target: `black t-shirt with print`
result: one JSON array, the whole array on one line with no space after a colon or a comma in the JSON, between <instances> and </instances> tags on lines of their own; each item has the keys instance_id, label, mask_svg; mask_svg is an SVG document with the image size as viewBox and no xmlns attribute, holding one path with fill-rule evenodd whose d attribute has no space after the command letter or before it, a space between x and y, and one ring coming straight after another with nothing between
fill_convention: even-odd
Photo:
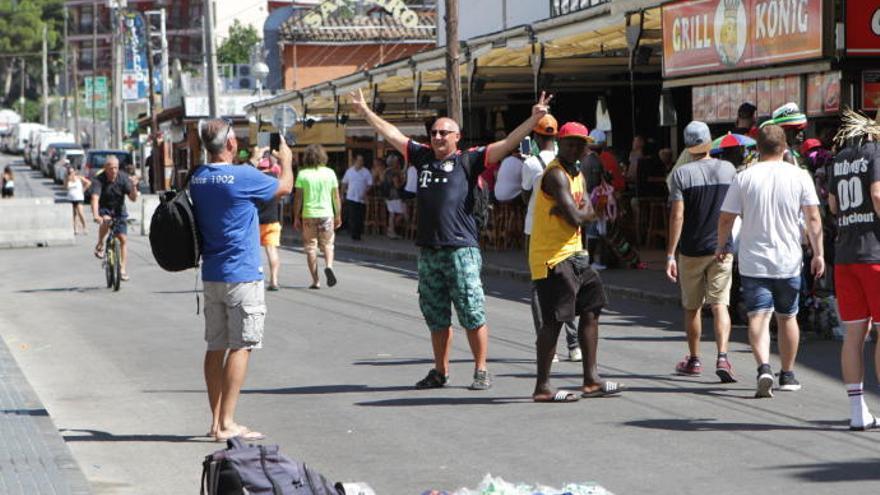
<instances>
[{"instance_id":1,"label":"black t-shirt with print","mask_svg":"<svg viewBox=\"0 0 880 495\"><path fill-rule=\"evenodd\" d=\"M832 175L829 193L835 196L838 209L837 219L838 233L835 246L835 260L838 264L861 263L880 263L880 222L875 213L871 193L871 184L880 180L880 146L876 143L868 143L860 147L848 147L841 151L834 159L831 169Z\"/></svg>"},{"instance_id":2,"label":"black t-shirt with print","mask_svg":"<svg viewBox=\"0 0 880 495\"><path fill-rule=\"evenodd\" d=\"M458 151L445 159L439 160L435 158L433 150L429 147L411 140L407 144L405 160L417 168L418 174L417 203L418 207L418 233L416 244L422 247L478 247L478 229L472 213L474 201L474 190L480 173L485 169L487 156L487 147L472 148L466 151Z\"/></svg>"}]
</instances>

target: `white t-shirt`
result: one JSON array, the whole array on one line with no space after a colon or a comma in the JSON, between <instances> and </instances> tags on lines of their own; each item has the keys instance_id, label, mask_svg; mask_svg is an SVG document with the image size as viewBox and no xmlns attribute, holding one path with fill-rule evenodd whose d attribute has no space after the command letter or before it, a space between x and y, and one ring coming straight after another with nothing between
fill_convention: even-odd
<instances>
[{"instance_id":1,"label":"white t-shirt","mask_svg":"<svg viewBox=\"0 0 880 495\"><path fill-rule=\"evenodd\" d=\"M81 202L84 201L84 190L82 181L78 178L74 182L70 183L67 187L68 193L68 199L71 201L77 201Z\"/></svg>"},{"instance_id":2,"label":"white t-shirt","mask_svg":"<svg viewBox=\"0 0 880 495\"><path fill-rule=\"evenodd\" d=\"M358 170L353 166L346 171L341 182L347 186L345 199L351 201L361 203L365 203L366 199L366 193L368 189L372 184L372 176L369 170L363 167Z\"/></svg>"},{"instance_id":3,"label":"white t-shirt","mask_svg":"<svg viewBox=\"0 0 880 495\"><path fill-rule=\"evenodd\" d=\"M775 279L792 278L800 275L802 266L801 227L802 207L819 205L818 199L814 184L807 172L786 162L759 162L738 174L731 184L721 209L725 212L741 215L742 219L738 250L740 274L744 276Z\"/></svg>"},{"instance_id":4,"label":"white t-shirt","mask_svg":"<svg viewBox=\"0 0 880 495\"><path fill-rule=\"evenodd\" d=\"M414 194L416 194L418 189L418 172L415 166L409 165L406 170L406 181L404 187L404 191Z\"/></svg>"},{"instance_id":5,"label":"white t-shirt","mask_svg":"<svg viewBox=\"0 0 880 495\"><path fill-rule=\"evenodd\" d=\"M494 192L495 196L498 201L509 201L520 195L522 191L522 180L523 160L515 156L510 155L503 160L497 173Z\"/></svg>"},{"instance_id":6,"label":"white t-shirt","mask_svg":"<svg viewBox=\"0 0 880 495\"><path fill-rule=\"evenodd\" d=\"M537 156L530 156L524 161L521 174L522 174L521 188L528 191L532 191L527 210L524 227L524 234L531 235L534 212L536 201L536 191L533 190L540 180L544 171L544 166L549 165L556 157L556 151L543 150L538 153L543 160L543 166Z\"/></svg>"}]
</instances>

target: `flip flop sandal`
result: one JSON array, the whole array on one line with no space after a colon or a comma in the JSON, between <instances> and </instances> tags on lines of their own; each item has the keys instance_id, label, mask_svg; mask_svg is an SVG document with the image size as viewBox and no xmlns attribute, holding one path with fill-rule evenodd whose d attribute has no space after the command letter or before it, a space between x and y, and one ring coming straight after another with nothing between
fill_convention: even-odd
<instances>
[{"instance_id":1,"label":"flip flop sandal","mask_svg":"<svg viewBox=\"0 0 880 495\"><path fill-rule=\"evenodd\" d=\"M99 259L104 259L104 253L103 249L95 249L93 253L96 258Z\"/></svg>"},{"instance_id":2,"label":"flip flop sandal","mask_svg":"<svg viewBox=\"0 0 880 495\"><path fill-rule=\"evenodd\" d=\"M591 392L585 392L581 394L581 398L597 398L617 396L627 388L625 386L616 382L609 381L603 382L600 388Z\"/></svg>"},{"instance_id":3,"label":"flip flop sandal","mask_svg":"<svg viewBox=\"0 0 880 495\"><path fill-rule=\"evenodd\" d=\"M328 287L332 287L336 285L337 283L337 279L334 272L332 268L325 268L324 272L327 280L327 283Z\"/></svg>"},{"instance_id":4,"label":"flip flop sandal","mask_svg":"<svg viewBox=\"0 0 880 495\"><path fill-rule=\"evenodd\" d=\"M246 427L242 427L237 433L233 435L223 436L217 435L214 437L216 442L222 443L226 441L231 438L238 437L243 440L250 441L256 441L265 439L265 437L262 433L250 430Z\"/></svg>"},{"instance_id":5,"label":"flip flop sandal","mask_svg":"<svg viewBox=\"0 0 880 495\"><path fill-rule=\"evenodd\" d=\"M127 274L123 274L120 276L120 280L123 281L130 281L130 276Z\"/></svg>"},{"instance_id":6,"label":"flip flop sandal","mask_svg":"<svg viewBox=\"0 0 880 495\"><path fill-rule=\"evenodd\" d=\"M536 403L548 403L559 402L564 403L577 402L579 399L576 393L568 390L564 390L560 389L550 398L542 398L540 399L533 397L533 401Z\"/></svg>"},{"instance_id":7,"label":"flip flop sandal","mask_svg":"<svg viewBox=\"0 0 880 495\"><path fill-rule=\"evenodd\" d=\"M850 431L866 431L880 428L880 424L877 418L872 416L871 422L860 427L856 426L849 426Z\"/></svg>"}]
</instances>

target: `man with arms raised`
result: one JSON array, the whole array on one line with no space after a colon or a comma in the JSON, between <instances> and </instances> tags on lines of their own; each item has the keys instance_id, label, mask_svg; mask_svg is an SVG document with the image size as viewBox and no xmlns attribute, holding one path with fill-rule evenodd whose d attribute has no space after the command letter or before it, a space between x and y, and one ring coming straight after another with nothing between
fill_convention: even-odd
<instances>
[{"instance_id":1,"label":"man with arms raised","mask_svg":"<svg viewBox=\"0 0 880 495\"><path fill-rule=\"evenodd\" d=\"M418 224L417 244L421 249L418 263L419 279L419 305L431 334L435 365L425 378L415 385L420 389L444 387L449 381L449 356L452 338L450 305L454 305L461 325L465 328L475 363L475 367L471 389L484 390L491 388L491 378L486 366L488 339L483 290L480 276L481 266L477 226L473 215L474 193L478 177L488 163L497 163L516 147L548 110L549 98L542 94L530 117L503 140L466 151L457 150L461 136L459 124L448 118L438 118L431 127L430 146L413 142L397 128L373 113L359 90L352 95L352 103L378 133L418 169L419 176L417 196Z\"/></svg>"},{"instance_id":2,"label":"man with arms raised","mask_svg":"<svg viewBox=\"0 0 880 495\"><path fill-rule=\"evenodd\" d=\"M249 166L232 164L238 147L234 131L227 121L215 119L205 122L200 133L201 140L209 156L209 163L200 166L193 172L190 182L190 192L197 222L203 239L202 268L205 302L205 337L207 348L204 363L204 371L212 417L211 434L218 442L238 435L250 440L260 440L264 436L235 422L234 415L239 395L246 373L251 350L261 348L266 313L264 283L261 258L258 206L291 193L293 186L292 153L282 139L278 155L281 166L281 177L277 179Z\"/></svg>"}]
</instances>

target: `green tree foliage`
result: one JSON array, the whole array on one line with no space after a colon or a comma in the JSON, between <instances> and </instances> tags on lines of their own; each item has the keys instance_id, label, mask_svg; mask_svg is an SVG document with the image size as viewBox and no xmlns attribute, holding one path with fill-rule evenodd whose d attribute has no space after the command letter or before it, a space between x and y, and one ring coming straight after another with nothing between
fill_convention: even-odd
<instances>
[{"instance_id":1,"label":"green tree foliage","mask_svg":"<svg viewBox=\"0 0 880 495\"><path fill-rule=\"evenodd\" d=\"M225 64L245 64L250 62L250 54L254 45L260 42L260 37L258 31L252 25L242 25L238 20L234 20L233 24L229 30L229 35L220 45L217 52L218 62Z\"/></svg>"},{"instance_id":2,"label":"green tree foliage","mask_svg":"<svg viewBox=\"0 0 880 495\"><path fill-rule=\"evenodd\" d=\"M48 26L48 48L50 52L58 52L63 45L63 0L0 0L0 90L5 91L15 78L15 83L20 85L20 57L26 57L27 73L27 97L34 99L38 93L41 69L39 53L42 49L42 31L44 25ZM19 93L17 87L5 95L7 104L18 99ZM50 81L54 75L55 64L50 64ZM59 55L50 53L50 62Z\"/></svg>"}]
</instances>

